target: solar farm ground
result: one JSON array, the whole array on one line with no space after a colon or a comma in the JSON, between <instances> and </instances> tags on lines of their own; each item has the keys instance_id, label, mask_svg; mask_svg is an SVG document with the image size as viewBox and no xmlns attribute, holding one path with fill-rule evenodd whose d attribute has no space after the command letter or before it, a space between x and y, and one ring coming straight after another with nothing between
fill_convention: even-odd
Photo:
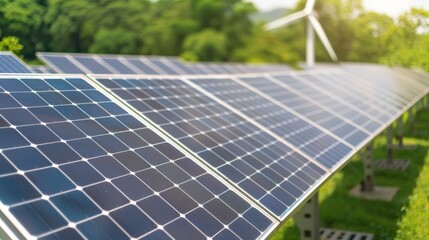
<instances>
[{"instance_id":1,"label":"solar farm ground","mask_svg":"<svg viewBox=\"0 0 429 240\"><path fill-rule=\"evenodd\" d=\"M349 190L361 181L363 174L362 163L357 155L342 171L333 176L322 188L319 195L321 223L321 227L374 233L377 240L387 240L391 239L404 240L425 240L429 235L428 220L429 204L429 110L417 113L414 132L406 132L404 140L406 144L417 144L418 148L414 151L394 150L395 159L410 159L411 163L405 172L401 172L385 170L375 170L375 180L377 185L390 186L399 186L400 190L391 202L372 201L357 199L348 196ZM299 240L299 232L292 220L288 220L272 238L272 240L293 239ZM383 135L375 140L375 159L385 158L386 148L386 139Z\"/></svg>"}]
</instances>

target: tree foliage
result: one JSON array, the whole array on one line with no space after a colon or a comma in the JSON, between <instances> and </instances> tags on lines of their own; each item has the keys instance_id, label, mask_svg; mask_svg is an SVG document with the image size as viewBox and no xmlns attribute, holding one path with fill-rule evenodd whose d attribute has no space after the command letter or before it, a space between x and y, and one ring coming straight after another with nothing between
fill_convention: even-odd
<instances>
[{"instance_id":1,"label":"tree foliage","mask_svg":"<svg viewBox=\"0 0 429 240\"><path fill-rule=\"evenodd\" d=\"M0 51L9 51L14 53L15 55L20 56L21 52L22 48L23 50L23 44L22 46L19 42L19 40L17 37L9 36L1 39L0 44Z\"/></svg>"},{"instance_id":2,"label":"tree foliage","mask_svg":"<svg viewBox=\"0 0 429 240\"><path fill-rule=\"evenodd\" d=\"M292 64L305 59L305 21L298 22L290 26L271 32L264 31L263 23L251 21L256 9L248 0L238 0L90 0L0 0L0 37L16 36L24 47L22 54L27 58L34 58L35 51L84 52L182 56L187 60L266 62L275 62ZM361 0L318 0L315 6L316 13L341 61L379 62L429 68L429 58L425 57L429 49L429 13L421 9L414 9L397 18L365 10ZM320 42L316 42L316 56L318 61L330 61L329 57ZM305 0L300 0L290 12L301 10L305 5ZM19 46L15 40L5 39L7 46Z\"/></svg>"}]
</instances>

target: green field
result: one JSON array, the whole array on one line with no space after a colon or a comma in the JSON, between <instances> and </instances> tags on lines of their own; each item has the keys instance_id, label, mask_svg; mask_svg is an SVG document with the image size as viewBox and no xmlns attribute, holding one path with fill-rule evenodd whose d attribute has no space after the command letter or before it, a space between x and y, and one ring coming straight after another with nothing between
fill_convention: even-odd
<instances>
[{"instance_id":1,"label":"green field","mask_svg":"<svg viewBox=\"0 0 429 240\"><path fill-rule=\"evenodd\" d=\"M401 172L386 170L376 170L375 175L376 185L391 186L397 186L401 189L391 202L371 201L352 198L348 196L349 190L361 181L363 174L363 164L357 156L342 170L327 182L322 188L319 195L321 223L321 227L367 232L375 234L375 240L403 239L424 240L429 239L429 119L429 111L422 111L417 114L414 132L406 132L404 140L406 144L418 144L417 149L413 151L395 150L395 158L402 159L410 159L412 162L405 172ZM288 239L299 239L299 229L294 225L293 220L288 220L272 238L272 240ZM379 136L375 141L375 159L386 158L386 140L385 136Z\"/></svg>"}]
</instances>

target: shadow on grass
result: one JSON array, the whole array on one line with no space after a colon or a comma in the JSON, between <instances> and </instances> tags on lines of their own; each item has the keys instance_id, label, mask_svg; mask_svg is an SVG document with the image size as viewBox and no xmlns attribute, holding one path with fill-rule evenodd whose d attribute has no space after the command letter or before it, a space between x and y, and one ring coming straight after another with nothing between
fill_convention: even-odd
<instances>
[{"instance_id":1,"label":"shadow on grass","mask_svg":"<svg viewBox=\"0 0 429 240\"><path fill-rule=\"evenodd\" d=\"M401 220L403 209L407 209L409 202L409 197L412 193L415 187L429 150L429 142L424 139L429 139L429 135L421 137L419 133L429 133L429 111L417 113L415 126L413 133L405 133L404 144L417 144L417 149L412 151L400 150L395 150L394 155L396 159L410 159L411 163L405 172L401 172L390 170L375 170L375 179L376 185L387 186L398 186L400 189L391 202L375 201L359 199L348 196L348 191L360 182L363 176L363 165L359 158L355 157L351 162L323 187L320 192L321 198L320 212L321 220L321 227L331 228L364 232L374 233L377 240L386 240L395 238L397 231L397 222ZM273 239L299 239L299 230L290 220L281 228L279 234ZM382 159L386 157L386 142L384 136L380 136L375 141L375 159ZM403 126L408 130L408 122Z\"/></svg>"}]
</instances>

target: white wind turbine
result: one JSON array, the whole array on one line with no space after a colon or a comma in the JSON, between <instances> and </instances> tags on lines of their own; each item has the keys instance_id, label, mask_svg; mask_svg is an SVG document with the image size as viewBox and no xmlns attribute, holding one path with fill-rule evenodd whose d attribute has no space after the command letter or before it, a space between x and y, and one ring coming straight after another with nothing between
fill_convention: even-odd
<instances>
[{"instance_id":1,"label":"white wind turbine","mask_svg":"<svg viewBox=\"0 0 429 240\"><path fill-rule=\"evenodd\" d=\"M315 41L314 30L318 36L331 58L334 62L338 62L338 58L325 32L320 23L317 19L314 14L314 10L315 0L307 0L306 5L304 9L300 11L281 18L273 21L264 26L266 30L273 30L282 27L287 26L306 17L307 21L307 29L306 52L306 60L307 66L311 67L314 66L315 60Z\"/></svg>"}]
</instances>

